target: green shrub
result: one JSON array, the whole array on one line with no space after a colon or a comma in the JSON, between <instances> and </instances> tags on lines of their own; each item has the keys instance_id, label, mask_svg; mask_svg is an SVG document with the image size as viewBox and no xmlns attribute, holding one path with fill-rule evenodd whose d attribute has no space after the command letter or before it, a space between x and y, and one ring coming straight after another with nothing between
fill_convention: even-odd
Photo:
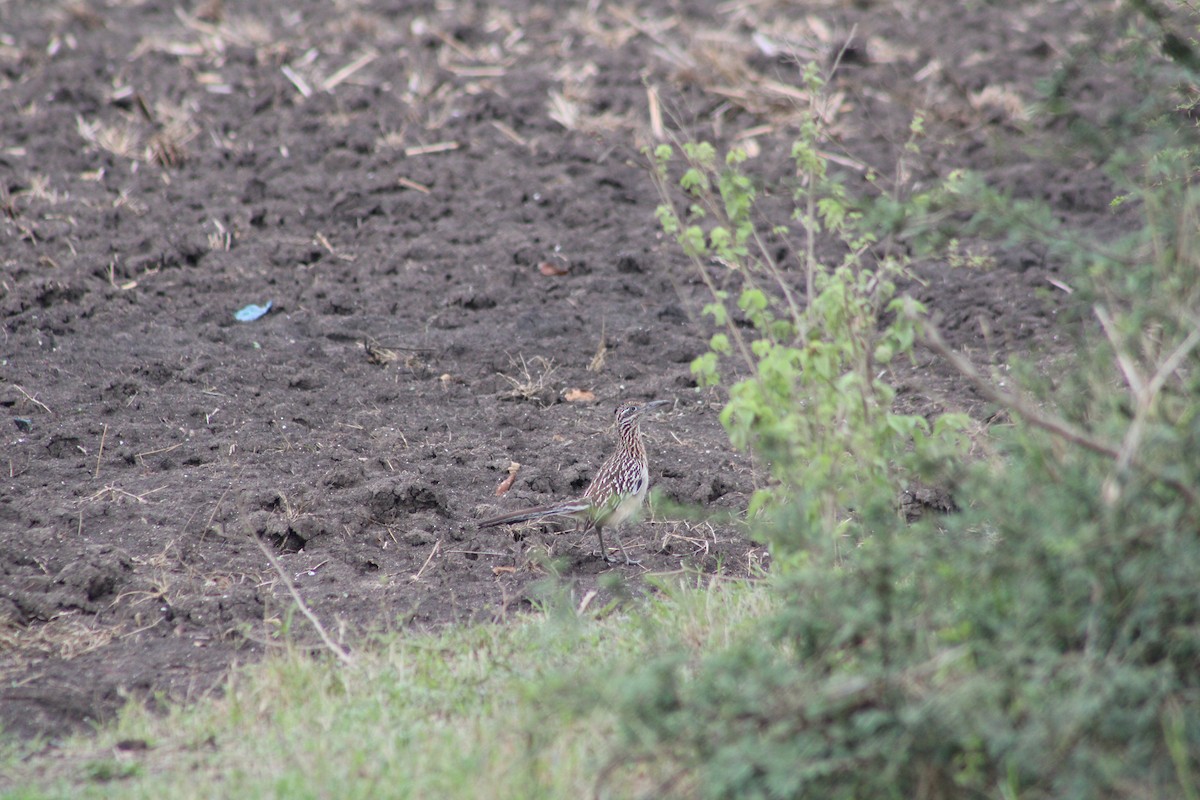
<instances>
[{"instance_id":1,"label":"green shrub","mask_svg":"<svg viewBox=\"0 0 1200 800\"><path fill-rule=\"evenodd\" d=\"M875 237L863 228L840 183L828 174L820 149L824 132L815 109L793 145L792 155L800 180L795 191L794 220L803 244L791 246L787 223L762 232L755 224L756 193L752 179L741 170L746 154L735 148L721 161L708 143L684 143L680 200L670 182L677 153L666 144L653 151L654 174L663 202L657 211L665 232L676 237L712 295L703 312L716 325L707 350L691 366L701 385L728 384L728 400L720 416L733 444L761 456L772 480L750 501L750 516L786 506L798 525L763 527L776 560L790 558L808 547L805 530L820 529L831 542L864 540L872 532L866 521L882 503L898 514L897 498L920 474L922 466L946 460L963 447L958 435L966 419L949 414L931 423L922 417L896 413L887 365L896 358L911 356L923 308L910 296L896 296L896 281L906 273L904 260L871 252ZM781 241L796 255L804 277L803 301L787 270L773 255ZM823 234L838 245L835 264L818 260L816 242ZM825 83L811 66L803 77L815 98Z\"/></svg>"},{"instance_id":2,"label":"green shrub","mask_svg":"<svg viewBox=\"0 0 1200 800\"><path fill-rule=\"evenodd\" d=\"M1072 281L1092 319L1075 358L1036 399L993 390L1018 418L1012 427L995 430L985 457L966 468L956 462L956 419L940 427L897 415L876 364L908 351L921 329L919 307L897 308L888 282L903 265L870 256L866 222L823 172L810 128L795 151L809 192L798 197L798 218L807 235L833 231L844 245L846 260L830 269L812 262L804 307L760 248L748 212L754 198L735 155L718 170L712 148L690 147L683 188L693 201L690 213L659 212L715 290L709 313L720 330L694 369L708 381L723 382L725 359L740 357L743 377L731 383L723 420L735 445L749 447L769 464L774 484L757 500L764 513L754 528L782 558L773 579L782 610L747 626L738 642L706 654L677 643L608 690L627 758L672 775L662 794L738 798L1200 797L1200 348L1200 252L1195 243L1200 195L1193 183L1200 150L1189 143L1156 149L1122 201L1141 214L1139 230L1123 240L1071 251ZM908 525L894 511L895 490L928 463L947 465L958 477L959 513ZM974 197L995 210L1013 238L1052 238L1067 248L1070 234L1029 225L1029 209L985 189ZM735 310L708 270L714 257L742 279ZM658 150L658 177L664 184L671 152ZM745 342L729 319L737 312L750 324Z\"/></svg>"}]
</instances>

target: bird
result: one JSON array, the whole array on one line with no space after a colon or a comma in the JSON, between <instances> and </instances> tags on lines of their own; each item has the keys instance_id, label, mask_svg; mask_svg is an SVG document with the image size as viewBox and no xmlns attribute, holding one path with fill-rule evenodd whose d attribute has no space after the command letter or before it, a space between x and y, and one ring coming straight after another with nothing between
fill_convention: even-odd
<instances>
[{"instance_id":1,"label":"bird","mask_svg":"<svg viewBox=\"0 0 1200 800\"><path fill-rule=\"evenodd\" d=\"M518 510L481 521L478 525L480 529L552 517L574 517L584 521L583 531L594 529L598 536L601 555L606 562L611 562L604 542L603 529L610 528L627 565L638 564L638 560L631 559L618 535L619 527L640 511L649 487L648 459L640 428L641 417L649 410L669 404L668 399L644 403L622 402L615 410L619 446L602 465L582 495L552 504Z\"/></svg>"}]
</instances>

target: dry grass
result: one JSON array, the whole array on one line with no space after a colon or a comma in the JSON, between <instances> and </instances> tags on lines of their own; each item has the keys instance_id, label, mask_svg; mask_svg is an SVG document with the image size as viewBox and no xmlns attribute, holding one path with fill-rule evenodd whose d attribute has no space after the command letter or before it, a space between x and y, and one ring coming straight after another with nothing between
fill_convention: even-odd
<instances>
[{"instance_id":1,"label":"dry grass","mask_svg":"<svg viewBox=\"0 0 1200 800\"><path fill-rule=\"evenodd\" d=\"M140 158L141 135L135 126L127 120L111 123L86 120L80 116L76 118L78 132L86 143L121 159L136 160Z\"/></svg>"},{"instance_id":2,"label":"dry grass","mask_svg":"<svg viewBox=\"0 0 1200 800\"><path fill-rule=\"evenodd\" d=\"M36 622L29 625L21 625L11 621L0 620L0 651L6 655L0 662L0 681L10 688L18 687L31 677L37 661L48 658L69 660L105 646L120 633L118 629L99 624L94 616L78 610L69 610L56 615L46 622Z\"/></svg>"},{"instance_id":3,"label":"dry grass","mask_svg":"<svg viewBox=\"0 0 1200 800\"><path fill-rule=\"evenodd\" d=\"M599 135L631 135L636 141L666 141L671 109L662 107L656 87L648 85L646 108L620 112L605 109L595 85L599 71L589 46L613 51L649 41L649 53L657 62L646 73L665 72L672 81L696 85L716 100L711 121L715 134L738 137L743 131L724 131L732 107L749 111L756 119L745 125L765 133L793 124L811 103L799 84L799 67L789 71L785 64L768 73L754 67L764 54L776 62L822 60L837 52L854 33L831 26L817 9L800 17L779 3L721 4L705 23L672 14L653 14L632 5L593 2L565 13L573 37L546 37L549 11L538 6L520 14L501 8L445 8L414 18L401 35L411 43L433 43L429 50L402 48L406 79L396 90L409 108L398 128L383 131L375 146L417 155L460 146L435 136L462 107L464 96L489 92L505 94L514 67L530 58L554 58L559 85L548 93L544 114L566 130ZM260 62L277 64L302 102L320 92L332 93L346 85L379 85L387 76L380 66L391 51L381 46L385 33L396 34L394 25L371 12L351 7L334 19L280 30L277 21L231 11L223 0L206 0L188 11L177 10L178 25L143 38L130 56L134 61L148 54L166 55L188 65L201 91L229 94L233 89L222 76L223 55L233 46L253 48ZM89 144L120 157L176 168L188 158L187 145L199 133L191 115L157 106L145 118L150 130L136 120L79 120L80 133ZM834 94L821 110L828 127L846 108L845 98ZM990 108L999 102L1015 114L1011 100L985 93L977 101ZM539 143L500 128L501 133L520 145L538 149ZM485 35L466 42L456 34L465 25L482 31ZM757 144L749 134L744 143L753 155ZM225 244L219 236L211 242L214 250Z\"/></svg>"},{"instance_id":4,"label":"dry grass","mask_svg":"<svg viewBox=\"0 0 1200 800\"><path fill-rule=\"evenodd\" d=\"M215 218L211 218L211 222L216 230L207 233L207 240L208 246L211 251L219 251L226 252L231 249L233 241L233 233L227 229L225 225Z\"/></svg>"},{"instance_id":5,"label":"dry grass","mask_svg":"<svg viewBox=\"0 0 1200 800\"><path fill-rule=\"evenodd\" d=\"M29 189L24 192L30 200L53 205L57 204L68 197L65 193L61 193L52 188L50 177L39 174L30 175Z\"/></svg>"},{"instance_id":6,"label":"dry grass","mask_svg":"<svg viewBox=\"0 0 1200 800\"><path fill-rule=\"evenodd\" d=\"M141 98L134 95L141 118L125 117L114 121L88 120L78 115L76 119L77 131L87 144L120 159L151 163L170 168L180 167L187 157L187 146L199 133L199 128L194 119L194 109L187 106L159 103L151 110Z\"/></svg>"},{"instance_id":7,"label":"dry grass","mask_svg":"<svg viewBox=\"0 0 1200 800\"><path fill-rule=\"evenodd\" d=\"M601 335L596 351L588 365L587 370L591 372L601 372L606 364L608 349L603 329Z\"/></svg>"},{"instance_id":8,"label":"dry grass","mask_svg":"<svg viewBox=\"0 0 1200 800\"><path fill-rule=\"evenodd\" d=\"M511 385L510 389L499 394L501 398L535 402L545 404L547 394L554 393L549 381L558 368L551 359L540 356L536 356L527 361L523 355L519 355L515 360L510 355L510 363L517 372L516 377L502 373L496 373Z\"/></svg>"}]
</instances>

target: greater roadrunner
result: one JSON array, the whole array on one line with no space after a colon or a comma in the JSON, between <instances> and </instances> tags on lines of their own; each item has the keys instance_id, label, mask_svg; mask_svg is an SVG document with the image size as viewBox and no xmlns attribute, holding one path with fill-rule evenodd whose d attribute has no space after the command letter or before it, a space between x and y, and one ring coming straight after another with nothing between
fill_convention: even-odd
<instances>
[{"instance_id":1,"label":"greater roadrunner","mask_svg":"<svg viewBox=\"0 0 1200 800\"><path fill-rule=\"evenodd\" d=\"M603 464L582 496L549 505L524 509L488 519L479 523L480 528L516 523L549 517L575 517L584 520L584 530L594 528L598 536L601 554L606 562L611 561L604 544L603 528L610 528L627 565L641 563L630 558L618 535L620 526L640 510L649 486L648 460L639 425L640 418L646 411L670 403L664 399L643 404L623 403L617 407L618 448Z\"/></svg>"}]
</instances>

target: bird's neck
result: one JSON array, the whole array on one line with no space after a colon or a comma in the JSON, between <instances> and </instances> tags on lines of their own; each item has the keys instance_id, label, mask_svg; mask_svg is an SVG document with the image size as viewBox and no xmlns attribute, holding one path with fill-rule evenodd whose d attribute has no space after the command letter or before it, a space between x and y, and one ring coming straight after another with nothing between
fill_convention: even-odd
<instances>
[{"instance_id":1,"label":"bird's neck","mask_svg":"<svg viewBox=\"0 0 1200 800\"><path fill-rule=\"evenodd\" d=\"M622 427L620 434L622 442L627 450L636 453L641 453L643 449L642 438L639 425L635 422L629 423Z\"/></svg>"}]
</instances>

